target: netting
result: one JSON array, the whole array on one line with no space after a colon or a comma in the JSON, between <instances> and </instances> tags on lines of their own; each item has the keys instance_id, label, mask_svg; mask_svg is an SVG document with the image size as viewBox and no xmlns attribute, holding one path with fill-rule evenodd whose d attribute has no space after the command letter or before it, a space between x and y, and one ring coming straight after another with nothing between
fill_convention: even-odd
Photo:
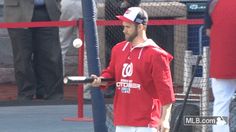
<instances>
[{"instance_id":1,"label":"netting","mask_svg":"<svg viewBox=\"0 0 236 132\"><path fill-rule=\"evenodd\" d=\"M191 93L189 98L190 102L198 106L200 113L198 114L205 116L211 114L212 109L209 109L209 100L212 100L211 91L209 91L210 83L208 70L209 64L209 41L203 28L203 20L202 20L206 6L206 1L185 1L181 2L173 0L145 0L141 1L137 0L134 6L139 6L146 10L149 16L149 25L147 31L147 36L152 39L161 47L170 53L174 56L174 60L171 65L171 68L175 91L177 100L183 100L185 93L190 81L196 61L197 55L202 55L202 59L197 69L192 87ZM99 0L97 3L98 31L99 31L98 35L100 46L100 55L102 67L103 68L107 66L110 60L111 48L119 42L124 40L123 29L120 22L114 16L123 14L127 8L133 4L131 2L125 8L122 0ZM114 132L115 130L113 123L113 104L106 104L107 112L107 124L109 132ZM199 126L201 127L193 131L207 131L210 129L205 126Z\"/></svg>"},{"instance_id":2,"label":"netting","mask_svg":"<svg viewBox=\"0 0 236 132\"><path fill-rule=\"evenodd\" d=\"M184 51L189 50L194 55L198 55L202 49L202 45L207 45L208 41L205 36L200 39L199 32L201 24L196 25L192 25L191 21L186 24L182 23L178 23L177 24L178 20L183 20L197 18L202 18L203 12L198 16L190 14L186 3L183 3L174 1L170 2L160 1L152 1L146 2L142 1L139 5L147 11L151 25L148 26L147 32L147 36L152 39L161 47L173 55L175 59L174 60L171 65L172 74L174 82L176 92L182 94L184 97L184 88L183 90L184 82L188 86L189 81L195 61L191 56L186 56ZM110 0L106 0L98 3L98 20L107 20L102 22L102 24L98 26L99 30L99 35L100 45L105 47L100 47L103 52L100 52L106 57L101 57L104 68L108 64L110 56L111 48L117 43L125 39L124 38L121 26L113 25L116 21L111 22L110 20L117 20L114 16L123 14L126 9L120 7L121 1ZM191 93L197 95L190 97L196 100L200 99L201 92L200 88L206 83L204 79L195 79L193 87L195 87L196 93L193 92ZM113 117L112 111L113 109L112 105L107 105L107 124L110 132L114 131L114 126L112 125ZM202 70L202 66L200 66L197 73L196 77L203 78ZM171 24L167 24L169 20L173 20ZM161 24L157 22L163 20L165 21ZM186 68L185 64L189 63ZM180 99L182 97L177 97ZM189 69L186 71L184 70Z\"/></svg>"}]
</instances>

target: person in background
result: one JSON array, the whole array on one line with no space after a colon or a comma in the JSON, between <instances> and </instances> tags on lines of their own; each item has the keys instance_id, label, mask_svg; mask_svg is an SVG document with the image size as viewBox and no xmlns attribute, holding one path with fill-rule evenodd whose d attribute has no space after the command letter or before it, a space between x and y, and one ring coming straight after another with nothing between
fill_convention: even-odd
<instances>
[{"instance_id":1,"label":"person in background","mask_svg":"<svg viewBox=\"0 0 236 132\"><path fill-rule=\"evenodd\" d=\"M63 71L63 75L65 76L67 71L66 66L66 55L69 49L72 44L74 39L79 37L78 27L75 27L70 26L66 27L60 27L59 30L60 41L61 45L62 52ZM78 20L81 18L83 18L82 9L82 1L80 0L62 0L61 3L61 13L60 20L63 21L67 21ZM90 90L90 89L89 85L84 85L84 99L91 99ZM87 65L85 65L85 73L87 73ZM86 56L84 59L85 63L86 61ZM86 49L85 51L85 56L86 54Z\"/></svg>"},{"instance_id":2,"label":"person in background","mask_svg":"<svg viewBox=\"0 0 236 132\"><path fill-rule=\"evenodd\" d=\"M17 87L18 87L18 93L17 100L31 100L35 98L38 99L59 100L63 99L63 79L62 64L61 51L59 39L59 31L58 27L40 27L30 28L24 27L26 28L9 28L8 31L11 41L13 52L15 74ZM60 0L4 0L4 16L6 22L30 22L53 21L58 21L60 16Z\"/></svg>"},{"instance_id":3,"label":"person in background","mask_svg":"<svg viewBox=\"0 0 236 132\"><path fill-rule=\"evenodd\" d=\"M105 88L111 83L101 82L101 78L114 78L115 80L116 88L114 100L114 124L116 127L116 132L168 132L170 127L169 122L172 104L175 100L175 96L174 93L170 67L170 63L173 58L171 55L162 49L151 39L147 39L146 33L148 18L146 11L139 7L130 7L124 14L116 17L122 21L123 21L123 32L125 36L125 40L117 44L112 48L111 59L108 67L102 71L101 76L93 75L90 76L95 79L92 83L93 87Z\"/></svg>"},{"instance_id":4,"label":"person in background","mask_svg":"<svg viewBox=\"0 0 236 132\"><path fill-rule=\"evenodd\" d=\"M61 3L61 13L60 20L62 21L66 21L79 20L81 17L82 19L82 5L81 0L62 0ZM75 27L70 26L66 27L60 27L59 29L59 33L61 46L62 52L63 69L64 75L65 73L65 63L66 53L67 53L69 48L72 44L73 40L77 37L79 37L78 34L78 27Z\"/></svg>"},{"instance_id":5,"label":"person in background","mask_svg":"<svg viewBox=\"0 0 236 132\"><path fill-rule=\"evenodd\" d=\"M209 38L210 34L210 29L212 25L212 21L211 17L209 13L209 8L212 1L213 0L209 0L207 4L206 11L205 9L204 22L204 27L206 31L206 34ZM212 5L211 8L213 8Z\"/></svg>"},{"instance_id":6,"label":"person in background","mask_svg":"<svg viewBox=\"0 0 236 132\"><path fill-rule=\"evenodd\" d=\"M236 30L236 2L228 0L211 0L208 8L207 12L212 22L209 27L208 30L210 38L210 76L212 79L212 90L214 97L213 112L213 116L220 116L225 117L229 119L229 107L236 90L236 52L235 54L236 48L236 36L235 38ZM213 132L230 132L229 124L224 125L213 125ZM207 19L206 22L207 25Z\"/></svg>"}]
</instances>

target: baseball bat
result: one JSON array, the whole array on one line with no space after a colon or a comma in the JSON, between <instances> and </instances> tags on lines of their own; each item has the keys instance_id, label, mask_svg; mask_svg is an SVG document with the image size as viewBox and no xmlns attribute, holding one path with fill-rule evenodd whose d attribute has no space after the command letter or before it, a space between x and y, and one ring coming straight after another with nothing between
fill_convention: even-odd
<instances>
[{"instance_id":1,"label":"baseball bat","mask_svg":"<svg viewBox=\"0 0 236 132\"><path fill-rule=\"evenodd\" d=\"M64 84L72 84L87 83L92 83L94 80L95 79L91 77L81 76L68 76L64 77L64 81L63 79ZM102 78L101 81L104 82L111 82L116 81L112 78Z\"/></svg>"},{"instance_id":2,"label":"baseball bat","mask_svg":"<svg viewBox=\"0 0 236 132\"><path fill-rule=\"evenodd\" d=\"M184 113L185 109L188 99L190 91L192 86L196 71L197 71L197 67L198 67L202 58L202 57L200 54L197 59L195 67L193 71L193 74L192 74L190 82L187 90L186 95L184 99L182 107L179 114L176 116L176 119L174 124L173 131L171 132L179 132L180 125L182 125Z\"/></svg>"}]
</instances>

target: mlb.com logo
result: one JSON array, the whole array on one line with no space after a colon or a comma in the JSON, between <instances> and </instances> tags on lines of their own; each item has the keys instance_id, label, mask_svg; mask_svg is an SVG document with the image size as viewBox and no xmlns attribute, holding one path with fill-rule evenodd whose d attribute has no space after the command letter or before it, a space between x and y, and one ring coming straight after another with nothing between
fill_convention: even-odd
<instances>
[{"instance_id":1,"label":"mlb.com logo","mask_svg":"<svg viewBox=\"0 0 236 132\"><path fill-rule=\"evenodd\" d=\"M184 125L227 125L228 123L228 118L223 116L194 116L188 115L184 117Z\"/></svg>"}]
</instances>

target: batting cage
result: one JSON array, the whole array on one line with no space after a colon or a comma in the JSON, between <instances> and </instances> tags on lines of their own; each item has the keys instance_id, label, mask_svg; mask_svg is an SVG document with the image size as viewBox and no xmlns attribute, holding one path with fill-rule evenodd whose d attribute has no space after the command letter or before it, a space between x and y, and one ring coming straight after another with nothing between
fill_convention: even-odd
<instances>
[{"instance_id":1,"label":"batting cage","mask_svg":"<svg viewBox=\"0 0 236 132\"><path fill-rule=\"evenodd\" d=\"M149 19L147 32L147 36L152 39L161 47L170 53L174 56L174 60L171 65L171 69L175 88L176 96L178 100L176 104L174 105L172 119L176 120L182 108L181 103L186 94L194 69L196 70L195 78L192 84L189 100L186 111L185 110L184 115L188 114L195 115L208 115L208 92L209 88L208 73L208 54L209 48L203 48L203 46L208 46L208 39L204 34L204 29L201 28L203 22L202 18L204 13L204 9L198 10L195 17L192 14L196 5L188 3L173 1L136 1L136 3L130 3L125 7L121 0L105 0L97 3L98 34L100 49L100 56L102 64L102 67L106 67L109 63L111 50L113 46L124 39L121 22L116 19L115 15L122 15L129 6L139 6L146 10L149 16ZM114 132L113 119L113 104L106 104L107 121L108 132ZM190 131L188 130L202 131L207 128L197 126L197 127L187 126L189 127L183 127L178 131ZM196 69L194 67L196 63L198 55L202 56L202 60ZM176 121L172 121L172 125L177 123ZM181 122L180 126L183 126L182 121ZM204 6L203 2L200 6Z\"/></svg>"},{"instance_id":2,"label":"batting cage","mask_svg":"<svg viewBox=\"0 0 236 132\"><path fill-rule=\"evenodd\" d=\"M99 74L101 69L105 68L108 64L110 60L111 52L112 47L118 43L124 40L122 23L116 17L116 15L122 15L128 7L135 6L139 6L146 10L149 16L149 19L147 31L147 36L155 41L159 46L167 51L174 56L174 60L171 64L171 68L175 93L177 100L172 108L171 131L174 132L206 132L211 129L210 125L204 124L200 124L184 125L184 118L186 115L199 116L210 116L212 111L212 102L213 98L211 94L210 86L211 82L209 78L209 39L205 34L205 30L203 26L203 18L206 7L206 1L150 0L129 0L125 1L121 0L99 0L97 1L83 0L83 6L84 28L86 48L88 65L87 66L89 74L94 73ZM114 132L115 128L113 124L113 103L105 104L100 90L92 91L92 100L94 119L95 132Z\"/></svg>"}]
</instances>

